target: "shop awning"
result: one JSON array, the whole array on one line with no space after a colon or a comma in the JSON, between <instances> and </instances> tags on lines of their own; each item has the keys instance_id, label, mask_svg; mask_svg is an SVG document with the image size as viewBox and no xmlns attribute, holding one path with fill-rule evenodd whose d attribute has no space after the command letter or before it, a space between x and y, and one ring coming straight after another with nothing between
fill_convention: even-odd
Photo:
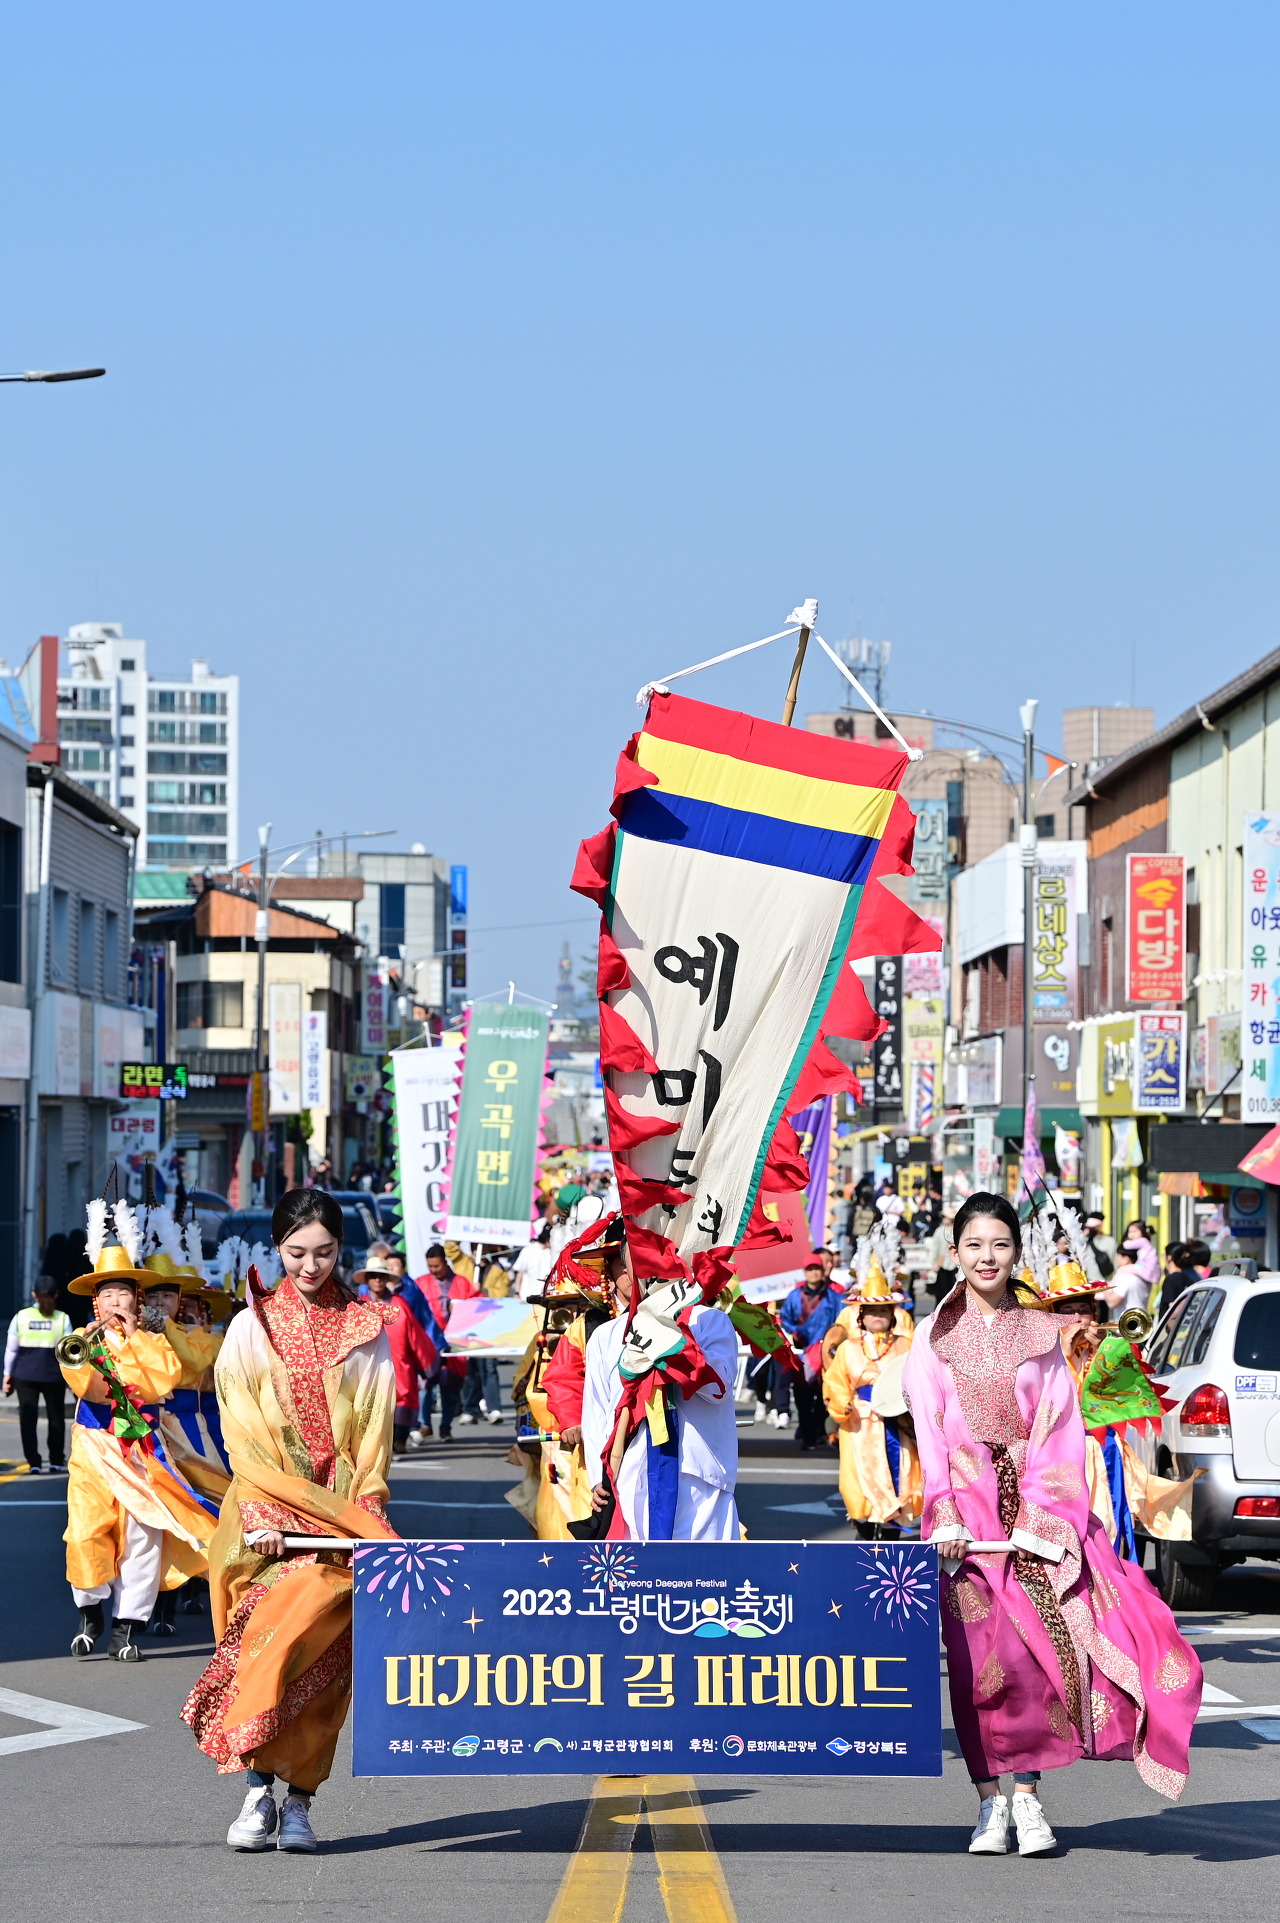
<instances>
[{"instance_id":1,"label":"shop awning","mask_svg":"<svg viewBox=\"0 0 1280 1923\"><path fill-rule=\"evenodd\" d=\"M1050 1107L1039 1110L1039 1133L1042 1138L1052 1136L1056 1127L1079 1132L1082 1128L1082 1117L1077 1107ZM1024 1108L1011 1106L1000 1109L995 1119L994 1134L1007 1138L1013 1137L1022 1140L1024 1133Z\"/></svg>"}]
</instances>

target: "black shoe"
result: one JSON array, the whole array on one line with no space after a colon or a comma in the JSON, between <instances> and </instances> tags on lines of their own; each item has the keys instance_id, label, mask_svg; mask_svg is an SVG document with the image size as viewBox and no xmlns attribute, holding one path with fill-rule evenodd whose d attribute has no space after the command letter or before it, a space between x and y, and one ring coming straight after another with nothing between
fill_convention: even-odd
<instances>
[{"instance_id":1,"label":"black shoe","mask_svg":"<svg viewBox=\"0 0 1280 1923\"><path fill-rule=\"evenodd\" d=\"M161 1594L157 1599L150 1626L152 1634L158 1637L172 1637L176 1635L175 1617L177 1602L177 1591L169 1591Z\"/></svg>"},{"instance_id":2,"label":"black shoe","mask_svg":"<svg viewBox=\"0 0 1280 1923\"><path fill-rule=\"evenodd\" d=\"M94 1644L104 1631L104 1613L101 1603L94 1603L82 1608L80 1612L80 1627L71 1644L71 1652L75 1657L83 1659L92 1654Z\"/></svg>"},{"instance_id":3,"label":"black shoe","mask_svg":"<svg viewBox=\"0 0 1280 1923\"><path fill-rule=\"evenodd\" d=\"M207 1584L204 1578L192 1578L182 1588L180 1606L183 1614L200 1614L204 1613Z\"/></svg>"},{"instance_id":4,"label":"black shoe","mask_svg":"<svg viewBox=\"0 0 1280 1923\"><path fill-rule=\"evenodd\" d=\"M145 1630L145 1624L135 1620L117 1618L113 1624L107 1654L109 1658L122 1662L135 1663L145 1660L136 1638Z\"/></svg>"},{"instance_id":5,"label":"black shoe","mask_svg":"<svg viewBox=\"0 0 1280 1923\"><path fill-rule=\"evenodd\" d=\"M28 1464L28 1473L31 1475L38 1475L43 1473L43 1468L40 1462Z\"/></svg>"},{"instance_id":6,"label":"black shoe","mask_svg":"<svg viewBox=\"0 0 1280 1923\"><path fill-rule=\"evenodd\" d=\"M441 1428L439 1440L446 1442L453 1440L451 1429Z\"/></svg>"}]
</instances>

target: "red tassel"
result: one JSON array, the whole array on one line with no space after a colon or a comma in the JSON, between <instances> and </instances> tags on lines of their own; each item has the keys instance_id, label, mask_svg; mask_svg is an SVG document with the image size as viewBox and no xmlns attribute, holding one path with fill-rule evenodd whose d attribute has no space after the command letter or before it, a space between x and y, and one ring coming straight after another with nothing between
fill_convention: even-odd
<instances>
[{"instance_id":1,"label":"red tassel","mask_svg":"<svg viewBox=\"0 0 1280 1923\"><path fill-rule=\"evenodd\" d=\"M796 1192L807 1189L811 1179L809 1166L800 1148L799 1138L792 1124L784 1116L777 1126L767 1154L761 1180L761 1188L768 1191Z\"/></svg>"},{"instance_id":2,"label":"red tassel","mask_svg":"<svg viewBox=\"0 0 1280 1923\"><path fill-rule=\"evenodd\" d=\"M599 942L597 980L597 994L601 998L610 993L624 990L631 985L630 971L624 956L614 940L606 922L602 918Z\"/></svg>"},{"instance_id":3,"label":"red tassel","mask_svg":"<svg viewBox=\"0 0 1280 1923\"><path fill-rule=\"evenodd\" d=\"M617 831L616 826L612 825L581 842L576 863L570 882L570 888L592 900L603 909L611 878L614 847Z\"/></svg>"},{"instance_id":4,"label":"red tassel","mask_svg":"<svg viewBox=\"0 0 1280 1923\"><path fill-rule=\"evenodd\" d=\"M692 1199L687 1191L668 1185L660 1180L643 1178L631 1170L623 1159L615 1159L615 1173L623 1212L629 1216L642 1213L653 1207L664 1206L680 1207Z\"/></svg>"},{"instance_id":5,"label":"red tassel","mask_svg":"<svg viewBox=\"0 0 1280 1923\"><path fill-rule=\"evenodd\" d=\"M627 1239L636 1273L644 1278L680 1279L690 1272L669 1238L628 1221L627 1228Z\"/></svg>"},{"instance_id":6,"label":"red tassel","mask_svg":"<svg viewBox=\"0 0 1280 1923\"><path fill-rule=\"evenodd\" d=\"M603 999L599 1002L600 1056L602 1069L653 1075L659 1072L658 1063L622 1015Z\"/></svg>"},{"instance_id":7,"label":"red tassel","mask_svg":"<svg viewBox=\"0 0 1280 1923\"><path fill-rule=\"evenodd\" d=\"M659 785L657 775L641 767L634 758L639 738L638 734L633 734L619 756L615 771L615 787L610 812L616 819L627 795L645 787Z\"/></svg>"},{"instance_id":8,"label":"red tassel","mask_svg":"<svg viewBox=\"0 0 1280 1923\"><path fill-rule=\"evenodd\" d=\"M765 1214L763 1200L758 1197L748 1222L747 1230L736 1246L741 1250L769 1247L792 1241L794 1237L791 1228L785 1223L772 1220Z\"/></svg>"},{"instance_id":9,"label":"red tassel","mask_svg":"<svg viewBox=\"0 0 1280 1923\"><path fill-rule=\"evenodd\" d=\"M606 1081L604 1093L610 1147L615 1157L657 1137L678 1133L681 1125L677 1122L634 1114L623 1107Z\"/></svg>"}]
</instances>

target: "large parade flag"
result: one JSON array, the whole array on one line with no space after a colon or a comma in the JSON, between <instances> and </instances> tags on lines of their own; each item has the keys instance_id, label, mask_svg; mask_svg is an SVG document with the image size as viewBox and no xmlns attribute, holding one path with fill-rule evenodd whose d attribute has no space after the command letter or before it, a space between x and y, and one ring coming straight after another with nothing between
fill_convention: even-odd
<instances>
[{"instance_id":1,"label":"large parade flag","mask_svg":"<svg viewBox=\"0 0 1280 1923\"><path fill-rule=\"evenodd\" d=\"M637 1227L631 1238L648 1274L672 1274L713 1248L757 1245L779 1234L767 1205L768 1192L804 1190L811 1179L788 1116L854 1081L825 1044L828 1034L871 1040L881 1029L850 963L865 956L937 949L938 937L882 880L908 873L915 817L897 791L909 759L906 749L823 737L658 691L651 698L645 723L619 757L612 810L616 824L582 844L572 886L602 908L599 965L601 1056L610 1136L623 1210Z\"/></svg>"},{"instance_id":2,"label":"large parade flag","mask_svg":"<svg viewBox=\"0 0 1280 1923\"><path fill-rule=\"evenodd\" d=\"M458 1104L453 1133L447 1224L449 1237L500 1245L525 1244L530 1239L534 1189L539 1156L550 1017L543 1011L504 1002L473 1003L467 1020Z\"/></svg>"},{"instance_id":3,"label":"large parade flag","mask_svg":"<svg viewBox=\"0 0 1280 1923\"><path fill-rule=\"evenodd\" d=\"M461 1045L455 1042L434 1046L421 1046L393 1051L390 1058L396 1126L398 1177L407 1268L411 1277L421 1275L426 1267L426 1249L444 1236L447 1218L449 1145L457 1103Z\"/></svg>"}]
</instances>

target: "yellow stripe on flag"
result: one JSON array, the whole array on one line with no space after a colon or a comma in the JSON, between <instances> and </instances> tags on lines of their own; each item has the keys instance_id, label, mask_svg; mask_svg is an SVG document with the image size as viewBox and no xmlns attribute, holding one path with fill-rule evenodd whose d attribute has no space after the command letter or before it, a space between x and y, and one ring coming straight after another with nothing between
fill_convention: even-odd
<instances>
[{"instance_id":1,"label":"yellow stripe on flag","mask_svg":"<svg viewBox=\"0 0 1280 1923\"><path fill-rule=\"evenodd\" d=\"M762 766L646 734L641 734L636 757L640 766L657 775L661 787L687 799L842 833L877 838L882 834L895 799L895 790L840 783Z\"/></svg>"}]
</instances>

